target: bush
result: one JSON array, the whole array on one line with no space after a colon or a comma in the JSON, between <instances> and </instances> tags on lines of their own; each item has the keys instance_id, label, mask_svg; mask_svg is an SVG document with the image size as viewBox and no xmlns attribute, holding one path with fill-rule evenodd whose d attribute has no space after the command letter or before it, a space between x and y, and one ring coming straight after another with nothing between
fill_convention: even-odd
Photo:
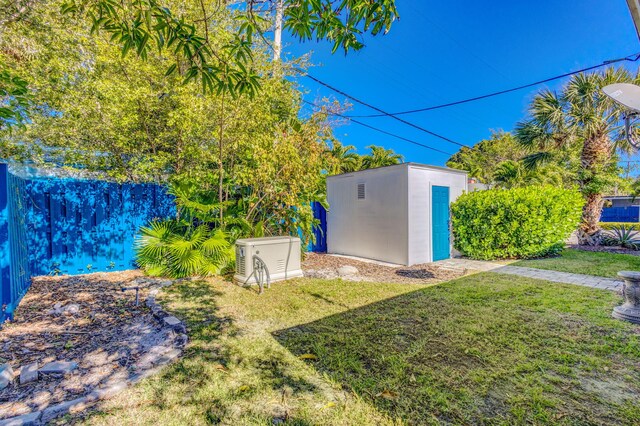
<instances>
[{"instance_id":1,"label":"bush","mask_svg":"<svg viewBox=\"0 0 640 426\"><path fill-rule=\"evenodd\" d=\"M636 238L637 231L633 225L628 226L626 225L618 225L620 226L613 227L609 230L605 230L603 240L603 244L609 246L619 246L627 249L636 250L640 250L640 239Z\"/></svg>"},{"instance_id":2,"label":"bush","mask_svg":"<svg viewBox=\"0 0 640 426\"><path fill-rule=\"evenodd\" d=\"M148 226L141 228L141 233L136 242L137 263L148 275L175 278L180 278L192 276L209 276L219 274L233 263L235 253L226 233L219 229L213 230L205 223L194 227L191 222L180 220L172 219L168 220L151 222Z\"/></svg>"},{"instance_id":3,"label":"bush","mask_svg":"<svg viewBox=\"0 0 640 426\"><path fill-rule=\"evenodd\" d=\"M583 200L579 192L546 186L534 186L510 189L495 189L464 194L452 205L452 221L454 236L454 247L468 257L487 260L502 258L526 258L546 256L556 254L562 250L565 241L576 228L580 222Z\"/></svg>"}]
</instances>

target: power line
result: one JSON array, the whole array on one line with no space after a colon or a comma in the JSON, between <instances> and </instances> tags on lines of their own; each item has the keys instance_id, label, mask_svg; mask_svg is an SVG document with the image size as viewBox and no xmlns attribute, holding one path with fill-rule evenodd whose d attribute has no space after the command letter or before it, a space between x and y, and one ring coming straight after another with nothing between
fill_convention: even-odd
<instances>
[{"instance_id":1,"label":"power line","mask_svg":"<svg viewBox=\"0 0 640 426\"><path fill-rule=\"evenodd\" d=\"M307 73L306 72L305 76L325 87L345 97L370 108L405 124L438 138L459 146L463 147L468 146L434 132L395 116L383 110L365 102L334 87L318 79ZM351 118L350 116L346 116L344 117Z\"/></svg>"},{"instance_id":2,"label":"power line","mask_svg":"<svg viewBox=\"0 0 640 426\"><path fill-rule=\"evenodd\" d=\"M410 143L419 146L450 156L454 155L444 151L416 141L397 135L392 133L367 124L346 116L338 113L329 111L324 111L328 114L344 118L354 123L370 129L396 138ZM320 106L306 100L302 99L303 102L309 105L316 107L320 107Z\"/></svg>"},{"instance_id":3,"label":"power line","mask_svg":"<svg viewBox=\"0 0 640 426\"><path fill-rule=\"evenodd\" d=\"M381 114L361 115L350 115L346 117L361 118L369 118L390 116L393 117L400 115L422 112L439 109L476 101L516 91L532 87L549 82L584 72L592 70L623 61L635 62L640 59L640 52L621 58L605 61L599 64L588 67L531 83L516 87L487 94L452 102L428 107L404 111L392 113L382 112Z\"/></svg>"}]
</instances>

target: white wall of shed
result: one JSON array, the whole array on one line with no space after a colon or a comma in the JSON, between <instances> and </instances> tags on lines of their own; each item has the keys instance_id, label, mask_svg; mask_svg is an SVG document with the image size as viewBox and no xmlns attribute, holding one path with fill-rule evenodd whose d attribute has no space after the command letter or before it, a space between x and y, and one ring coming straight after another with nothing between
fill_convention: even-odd
<instances>
[{"instance_id":1,"label":"white wall of shed","mask_svg":"<svg viewBox=\"0 0 640 426\"><path fill-rule=\"evenodd\" d=\"M440 186L449 187L449 197L450 204L467 190L467 175L462 173L425 168L417 166L408 166L408 265L420 264L432 261L432 223L431 212L432 194L431 190L432 186ZM453 242L452 235L449 242ZM450 247L451 254L454 248Z\"/></svg>"},{"instance_id":2,"label":"white wall of shed","mask_svg":"<svg viewBox=\"0 0 640 426\"><path fill-rule=\"evenodd\" d=\"M327 178L327 200L329 204L329 210L327 214L327 247L329 253L357 256L393 263L406 265L409 261L408 248L408 167L396 166L369 170L351 174ZM365 200L357 199L357 183L365 183Z\"/></svg>"}]
</instances>

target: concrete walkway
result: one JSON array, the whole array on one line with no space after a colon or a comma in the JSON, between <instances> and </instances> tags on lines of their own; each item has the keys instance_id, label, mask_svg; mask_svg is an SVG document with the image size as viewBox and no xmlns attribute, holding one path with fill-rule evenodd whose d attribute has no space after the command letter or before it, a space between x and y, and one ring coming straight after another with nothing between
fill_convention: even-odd
<instances>
[{"instance_id":1,"label":"concrete walkway","mask_svg":"<svg viewBox=\"0 0 640 426\"><path fill-rule=\"evenodd\" d=\"M512 266L506 263L483 261L457 258L438 261L434 263L443 267L453 269L469 271L494 272L562 283L578 285L594 288L615 291L621 291L623 284L622 280L600 277L589 275L546 270L516 266Z\"/></svg>"}]
</instances>

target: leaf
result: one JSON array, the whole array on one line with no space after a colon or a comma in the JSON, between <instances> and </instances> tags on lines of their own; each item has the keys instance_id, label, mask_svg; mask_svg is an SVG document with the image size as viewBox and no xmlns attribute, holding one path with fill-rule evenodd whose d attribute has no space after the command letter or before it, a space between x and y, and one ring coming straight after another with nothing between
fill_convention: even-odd
<instances>
[{"instance_id":1,"label":"leaf","mask_svg":"<svg viewBox=\"0 0 640 426\"><path fill-rule=\"evenodd\" d=\"M307 353L299 356L298 358L302 360L317 360L318 358L316 355L308 353Z\"/></svg>"},{"instance_id":2,"label":"leaf","mask_svg":"<svg viewBox=\"0 0 640 426\"><path fill-rule=\"evenodd\" d=\"M381 397L388 400L395 400L398 398L398 394L395 392L388 390L383 390L383 391L377 394L376 397Z\"/></svg>"}]
</instances>

